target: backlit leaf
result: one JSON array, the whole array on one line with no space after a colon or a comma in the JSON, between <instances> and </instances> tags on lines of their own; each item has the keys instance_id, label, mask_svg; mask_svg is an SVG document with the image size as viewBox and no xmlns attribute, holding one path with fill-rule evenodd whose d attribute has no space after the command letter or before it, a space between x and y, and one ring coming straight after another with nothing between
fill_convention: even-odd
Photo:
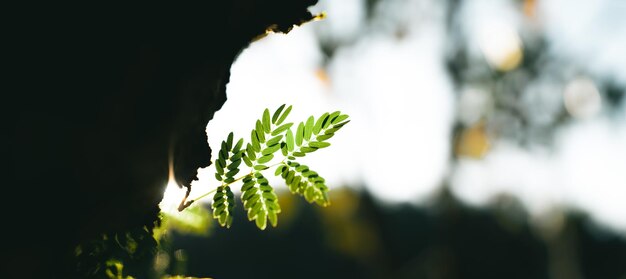
<instances>
[{"instance_id":1,"label":"backlit leaf","mask_svg":"<svg viewBox=\"0 0 626 279\"><path fill-rule=\"evenodd\" d=\"M334 124L339 123L347 119L350 116L343 114L345 115L340 115L335 118L332 121L331 119L331 124Z\"/></svg>"},{"instance_id":2,"label":"backlit leaf","mask_svg":"<svg viewBox=\"0 0 626 279\"><path fill-rule=\"evenodd\" d=\"M297 146L301 146L302 144L304 133L303 135L305 125L302 122L298 125L297 130L295 136Z\"/></svg>"},{"instance_id":3,"label":"backlit leaf","mask_svg":"<svg viewBox=\"0 0 626 279\"><path fill-rule=\"evenodd\" d=\"M287 123L278 127L272 131L271 135L274 136L278 135L283 132L290 128L292 125L293 127L293 123Z\"/></svg>"},{"instance_id":4,"label":"backlit leaf","mask_svg":"<svg viewBox=\"0 0 626 279\"><path fill-rule=\"evenodd\" d=\"M309 146L317 148L324 148L330 146L330 143L324 142L315 141L311 141L310 143L309 141Z\"/></svg>"},{"instance_id":5,"label":"backlit leaf","mask_svg":"<svg viewBox=\"0 0 626 279\"><path fill-rule=\"evenodd\" d=\"M311 116L307 119L304 129L303 138L308 141L311 137L313 130L314 122L314 118L315 117Z\"/></svg>"},{"instance_id":6,"label":"backlit leaf","mask_svg":"<svg viewBox=\"0 0 626 279\"><path fill-rule=\"evenodd\" d=\"M292 109L292 108L291 104L283 113L279 118L275 124L278 125L279 125L283 122L289 114Z\"/></svg>"},{"instance_id":7,"label":"backlit leaf","mask_svg":"<svg viewBox=\"0 0 626 279\"><path fill-rule=\"evenodd\" d=\"M291 130L287 130L286 137L286 142L288 151L293 151L295 146L293 145L295 144L294 140L294 136Z\"/></svg>"},{"instance_id":8,"label":"backlit leaf","mask_svg":"<svg viewBox=\"0 0 626 279\"><path fill-rule=\"evenodd\" d=\"M272 123L276 123L280 115L280 114L286 105L287 104L284 104L280 106L274 113L272 117Z\"/></svg>"},{"instance_id":9,"label":"backlit leaf","mask_svg":"<svg viewBox=\"0 0 626 279\"><path fill-rule=\"evenodd\" d=\"M264 127L264 132L269 134L270 132L270 127L271 123L270 122L270 114L268 109L266 108L263 113L262 121L263 129Z\"/></svg>"},{"instance_id":10,"label":"backlit leaf","mask_svg":"<svg viewBox=\"0 0 626 279\"><path fill-rule=\"evenodd\" d=\"M272 160L274 156L273 154L268 154L266 155L261 157L256 161L261 164L266 163ZM256 170L256 167L255 168Z\"/></svg>"},{"instance_id":11,"label":"backlit leaf","mask_svg":"<svg viewBox=\"0 0 626 279\"><path fill-rule=\"evenodd\" d=\"M313 129L313 134L317 135L320 131L322 127L322 124L326 121L327 121L329 115L328 113L324 113L316 122Z\"/></svg>"}]
</instances>

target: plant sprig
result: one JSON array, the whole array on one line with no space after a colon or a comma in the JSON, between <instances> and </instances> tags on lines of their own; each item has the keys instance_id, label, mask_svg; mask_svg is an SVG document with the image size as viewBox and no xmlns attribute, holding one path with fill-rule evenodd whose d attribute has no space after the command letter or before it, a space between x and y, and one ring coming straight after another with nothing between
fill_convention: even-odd
<instances>
[{"instance_id":1,"label":"plant sprig","mask_svg":"<svg viewBox=\"0 0 626 279\"><path fill-rule=\"evenodd\" d=\"M261 172L276 167L274 174L283 178L291 192L302 196L310 203L316 203L322 206L327 206L331 203L327 194L329 189L325 183L325 179L307 166L296 162L297 158L304 157L308 154L331 145L327 142L340 129L349 122L349 116L338 111L323 114L317 118L311 116L299 123L295 131L291 131L294 123L285 122L293 106L285 107L284 103L271 115L269 109L265 109L260 119L256 120L255 125L250 134L250 141L246 143L242 137L234 144L234 133L230 133L226 140L222 141L218 157L214 164L216 169L215 177L222 184L215 189L193 200L181 203L179 212L191 205L194 201L214 193L212 206L213 216L221 226L231 227L233 220L233 210L235 206L234 196L231 189L231 184L242 181L241 199L249 221L254 221L259 229L264 230L267 226L268 221L275 228L278 223L278 215L281 211L278 198L268 180ZM234 177L241 172L241 161L250 169L244 176ZM267 165L276 159L277 154L282 154L283 158L277 163Z\"/></svg>"}]
</instances>

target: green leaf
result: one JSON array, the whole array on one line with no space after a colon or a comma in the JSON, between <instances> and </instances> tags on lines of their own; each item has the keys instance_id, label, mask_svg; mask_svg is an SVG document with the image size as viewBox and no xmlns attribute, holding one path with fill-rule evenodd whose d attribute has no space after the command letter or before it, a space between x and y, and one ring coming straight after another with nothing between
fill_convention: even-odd
<instances>
[{"instance_id":1,"label":"green leaf","mask_svg":"<svg viewBox=\"0 0 626 279\"><path fill-rule=\"evenodd\" d=\"M263 155L273 154L274 153L280 149L280 145L276 144L277 145L270 146L264 149L262 152Z\"/></svg>"},{"instance_id":2,"label":"green leaf","mask_svg":"<svg viewBox=\"0 0 626 279\"><path fill-rule=\"evenodd\" d=\"M349 123L352 120L349 120L336 124L333 125L333 128L340 128Z\"/></svg>"},{"instance_id":3,"label":"green leaf","mask_svg":"<svg viewBox=\"0 0 626 279\"><path fill-rule=\"evenodd\" d=\"M308 171L303 171L302 174L304 177L309 178L313 178L318 176L317 172L310 170L306 170Z\"/></svg>"},{"instance_id":4,"label":"green leaf","mask_svg":"<svg viewBox=\"0 0 626 279\"><path fill-rule=\"evenodd\" d=\"M235 177L234 176L238 173L239 173L240 170L238 169L234 169L232 170L228 172L227 172L225 176L229 178Z\"/></svg>"},{"instance_id":5,"label":"green leaf","mask_svg":"<svg viewBox=\"0 0 626 279\"><path fill-rule=\"evenodd\" d=\"M234 153L230 158L231 162L233 162L241 159L242 155L243 155L243 151L239 151L241 152Z\"/></svg>"},{"instance_id":6,"label":"green leaf","mask_svg":"<svg viewBox=\"0 0 626 279\"><path fill-rule=\"evenodd\" d=\"M295 136L296 136L296 144L297 146L301 146L303 139L304 133L303 135L305 124L301 122L298 126Z\"/></svg>"},{"instance_id":7,"label":"green leaf","mask_svg":"<svg viewBox=\"0 0 626 279\"><path fill-rule=\"evenodd\" d=\"M301 165L296 162L287 162L286 170L283 171L283 177L291 192L295 194L303 195L308 202L312 203L314 202L322 206L326 206L330 204L327 193L328 189L324 183L325 180L318 175L317 172L311 170L305 165ZM287 171L287 176L284 175Z\"/></svg>"},{"instance_id":8,"label":"green leaf","mask_svg":"<svg viewBox=\"0 0 626 279\"><path fill-rule=\"evenodd\" d=\"M322 129L326 129L330 124L331 120L330 122L330 115L329 115L322 124Z\"/></svg>"},{"instance_id":9,"label":"green leaf","mask_svg":"<svg viewBox=\"0 0 626 279\"><path fill-rule=\"evenodd\" d=\"M345 115L340 115L335 118L331 120L331 124L334 124L339 123L347 119L350 116L343 114Z\"/></svg>"},{"instance_id":10,"label":"green leaf","mask_svg":"<svg viewBox=\"0 0 626 279\"><path fill-rule=\"evenodd\" d=\"M233 142L233 138L234 136L233 132L230 132L227 138L227 140L226 145L228 150L231 150Z\"/></svg>"},{"instance_id":11,"label":"green leaf","mask_svg":"<svg viewBox=\"0 0 626 279\"><path fill-rule=\"evenodd\" d=\"M251 221L257 218L258 211L259 212L262 208L263 204L259 202L255 202L257 203L251 203L251 205L248 212L248 219Z\"/></svg>"},{"instance_id":12,"label":"green leaf","mask_svg":"<svg viewBox=\"0 0 626 279\"><path fill-rule=\"evenodd\" d=\"M256 128L255 128L257 135L258 138L260 143L264 143L266 139L265 140L265 135L264 128L260 120L257 120L256 123Z\"/></svg>"},{"instance_id":13,"label":"green leaf","mask_svg":"<svg viewBox=\"0 0 626 279\"><path fill-rule=\"evenodd\" d=\"M220 175L224 173L223 167L223 164L225 164L225 162L223 160L219 159L215 162L216 173Z\"/></svg>"},{"instance_id":14,"label":"green leaf","mask_svg":"<svg viewBox=\"0 0 626 279\"><path fill-rule=\"evenodd\" d=\"M329 115L328 113L324 113L316 122L313 129L313 134L318 135L322 127L323 123L327 121Z\"/></svg>"},{"instance_id":15,"label":"green leaf","mask_svg":"<svg viewBox=\"0 0 626 279\"><path fill-rule=\"evenodd\" d=\"M302 152L309 153L313 152L317 150L317 148L304 146L300 149ZM295 153L294 154L295 156Z\"/></svg>"},{"instance_id":16,"label":"green leaf","mask_svg":"<svg viewBox=\"0 0 626 279\"><path fill-rule=\"evenodd\" d=\"M334 128L330 128L325 131L325 134L333 134L341 128L339 127L332 127Z\"/></svg>"},{"instance_id":17,"label":"green leaf","mask_svg":"<svg viewBox=\"0 0 626 279\"><path fill-rule=\"evenodd\" d=\"M263 230L267 225L267 220L270 219L270 224L275 225L277 224L277 214L280 213L280 207L277 201L277 197L272 188L268 183L268 180L259 172L255 172L254 177L250 176L244 178L244 186L242 186L242 199L244 207L247 211L247 216L250 221L255 220L256 226Z\"/></svg>"},{"instance_id":18,"label":"green leaf","mask_svg":"<svg viewBox=\"0 0 626 279\"><path fill-rule=\"evenodd\" d=\"M307 187L307 188L304 193L304 196L306 200L310 203L312 203L315 199L315 189L311 187Z\"/></svg>"},{"instance_id":19,"label":"green leaf","mask_svg":"<svg viewBox=\"0 0 626 279\"><path fill-rule=\"evenodd\" d=\"M244 162L248 167L252 167L253 165L249 158L246 156L242 157L242 158Z\"/></svg>"},{"instance_id":20,"label":"green leaf","mask_svg":"<svg viewBox=\"0 0 626 279\"><path fill-rule=\"evenodd\" d=\"M266 189L271 189L271 188L268 183L270 182L264 177L261 177L257 179L257 181L260 186L261 190Z\"/></svg>"},{"instance_id":21,"label":"green leaf","mask_svg":"<svg viewBox=\"0 0 626 279\"><path fill-rule=\"evenodd\" d=\"M287 167L284 165L280 165L276 168L275 175L276 176L277 176L281 174L282 174L283 170Z\"/></svg>"},{"instance_id":22,"label":"green leaf","mask_svg":"<svg viewBox=\"0 0 626 279\"><path fill-rule=\"evenodd\" d=\"M285 179L287 176L289 172L289 168L284 168L281 174L281 177Z\"/></svg>"},{"instance_id":23,"label":"green leaf","mask_svg":"<svg viewBox=\"0 0 626 279\"><path fill-rule=\"evenodd\" d=\"M247 216L249 221L255 220L253 219L256 218L256 214L258 211L258 209L255 211L254 212L252 211L256 209L254 208L260 208L261 205L259 203L252 205L248 205L251 207L248 211L248 212ZM259 205L257 207L257 204Z\"/></svg>"},{"instance_id":24,"label":"green leaf","mask_svg":"<svg viewBox=\"0 0 626 279\"><path fill-rule=\"evenodd\" d=\"M267 220L266 213L262 211L261 211L257 214L256 223L257 227L262 230L263 230L266 228L266 224Z\"/></svg>"},{"instance_id":25,"label":"green leaf","mask_svg":"<svg viewBox=\"0 0 626 279\"><path fill-rule=\"evenodd\" d=\"M294 160L318 149L330 146L326 140L330 139L341 127L350 122L348 115L343 115L338 111L331 113L324 113L317 120L312 116L308 117L306 121L299 123L295 133L291 130L293 123L283 123L293 107L282 104L272 115L268 109L264 109L262 118L256 121L250 135L250 142L246 144L242 137L235 143L234 133L229 133L227 139L221 142L221 148L215 161L216 171L215 178L222 181L222 186L218 187L213 198L213 218L217 219L221 226L230 227L233 221L234 196L228 185L236 180L234 176L240 173L240 166L242 161L248 166L256 170L251 174L242 176L242 182L241 198L249 220L254 220L259 229L266 229L268 222L272 226L277 226L278 220L278 214L281 210L278 201L278 197L261 171L269 168L265 164L273 160L276 152L280 149L285 157L290 160ZM287 161L276 168L275 175L280 176L284 179L292 193L302 195L309 202L325 206L329 204L328 189L323 178L306 166L293 161Z\"/></svg>"},{"instance_id":26,"label":"green leaf","mask_svg":"<svg viewBox=\"0 0 626 279\"><path fill-rule=\"evenodd\" d=\"M221 207L226 201L224 194L220 196L215 198L213 202L214 206L217 207Z\"/></svg>"},{"instance_id":27,"label":"green leaf","mask_svg":"<svg viewBox=\"0 0 626 279\"><path fill-rule=\"evenodd\" d=\"M238 153L240 151L244 141L243 138L240 138L233 149L232 150L233 153Z\"/></svg>"},{"instance_id":28,"label":"green leaf","mask_svg":"<svg viewBox=\"0 0 626 279\"><path fill-rule=\"evenodd\" d=\"M257 165L253 167L255 170L264 170L268 168L267 166L263 165Z\"/></svg>"},{"instance_id":29,"label":"green leaf","mask_svg":"<svg viewBox=\"0 0 626 279\"><path fill-rule=\"evenodd\" d=\"M284 156L288 156L288 151L287 144L285 142L281 142L280 144L281 152L283 155Z\"/></svg>"},{"instance_id":30,"label":"green leaf","mask_svg":"<svg viewBox=\"0 0 626 279\"><path fill-rule=\"evenodd\" d=\"M275 124L278 119L280 115L280 114L286 105L287 104L284 104L280 106L274 113L272 117L272 123L274 123Z\"/></svg>"},{"instance_id":31,"label":"green leaf","mask_svg":"<svg viewBox=\"0 0 626 279\"><path fill-rule=\"evenodd\" d=\"M281 212L281 208L280 205L279 205L277 200L275 201L274 201L270 203L268 203L269 208L276 213L280 213Z\"/></svg>"},{"instance_id":32,"label":"green leaf","mask_svg":"<svg viewBox=\"0 0 626 279\"><path fill-rule=\"evenodd\" d=\"M270 127L271 123L270 122L270 114L268 109L266 108L263 113L262 121L262 125L264 129L264 132L269 134L270 132Z\"/></svg>"},{"instance_id":33,"label":"green leaf","mask_svg":"<svg viewBox=\"0 0 626 279\"><path fill-rule=\"evenodd\" d=\"M255 185L255 181L251 178L249 176L245 178L250 178L250 180L246 182L244 178L244 183L242 185L241 191L244 192L245 192L251 188Z\"/></svg>"},{"instance_id":34,"label":"green leaf","mask_svg":"<svg viewBox=\"0 0 626 279\"><path fill-rule=\"evenodd\" d=\"M257 194L257 189L253 187L249 187L246 191L243 191L243 186L242 188L242 197L241 197L243 201L247 201L251 199L253 196ZM252 186L254 186L254 183L252 183Z\"/></svg>"},{"instance_id":35,"label":"green leaf","mask_svg":"<svg viewBox=\"0 0 626 279\"><path fill-rule=\"evenodd\" d=\"M252 195L251 195L249 199L245 200L246 203L243 205L246 206L254 205L260 200L261 196L258 193L258 189L256 188L255 187L252 191L256 192Z\"/></svg>"},{"instance_id":36,"label":"green leaf","mask_svg":"<svg viewBox=\"0 0 626 279\"><path fill-rule=\"evenodd\" d=\"M233 220L234 219L232 215L228 215L226 222L227 229L228 228L230 228L232 226Z\"/></svg>"},{"instance_id":37,"label":"green leaf","mask_svg":"<svg viewBox=\"0 0 626 279\"><path fill-rule=\"evenodd\" d=\"M280 125L286 118L289 114L292 108L291 104L283 113L279 118L275 124L278 125Z\"/></svg>"},{"instance_id":38,"label":"green leaf","mask_svg":"<svg viewBox=\"0 0 626 279\"><path fill-rule=\"evenodd\" d=\"M262 197L268 201L273 201L277 200L277 197L275 193L269 191L265 191L262 193Z\"/></svg>"},{"instance_id":39,"label":"green leaf","mask_svg":"<svg viewBox=\"0 0 626 279\"><path fill-rule=\"evenodd\" d=\"M272 160L274 156L273 154L268 154L266 155L261 157L256 161L261 164L266 163ZM255 168L256 170L256 165Z\"/></svg>"},{"instance_id":40,"label":"green leaf","mask_svg":"<svg viewBox=\"0 0 626 279\"><path fill-rule=\"evenodd\" d=\"M309 167L305 165L300 165L295 168L297 172L301 172L308 171L309 169Z\"/></svg>"},{"instance_id":41,"label":"green leaf","mask_svg":"<svg viewBox=\"0 0 626 279\"><path fill-rule=\"evenodd\" d=\"M272 146L278 144L281 139L282 139L283 135L279 135L277 136L276 136L267 141L267 146Z\"/></svg>"},{"instance_id":42,"label":"green leaf","mask_svg":"<svg viewBox=\"0 0 626 279\"><path fill-rule=\"evenodd\" d=\"M222 141L221 146L221 148L219 152L219 157L224 159L224 160L228 158L228 150L229 150L227 146L225 141Z\"/></svg>"},{"instance_id":43,"label":"green leaf","mask_svg":"<svg viewBox=\"0 0 626 279\"><path fill-rule=\"evenodd\" d=\"M213 197L213 201L212 205L213 211L213 218L217 219L219 224L222 226L230 227L232 223L232 213L235 205L234 200L234 196L229 186L220 186L216 191Z\"/></svg>"},{"instance_id":44,"label":"green leaf","mask_svg":"<svg viewBox=\"0 0 626 279\"><path fill-rule=\"evenodd\" d=\"M331 134L326 134L317 136L316 139L320 141L324 141L329 139L333 137L334 135L334 133L329 133Z\"/></svg>"},{"instance_id":45,"label":"green leaf","mask_svg":"<svg viewBox=\"0 0 626 279\"><path fill-rule=\"evenodd\" d=\"M278 127L272 131L271 135L274 136L278 135L284 131L285 131L291 127L292 125L293 127L293 123L287 123Z\"/></svg>"},{"instance_id":46,"label":"green leaf","mask_svg":"<svg viewBox=\"0 0 626 279\"><path fill-rule=\"evenodd\" d=\"M227 168L227 169L232 170L238 168L238 167L241 163L241 159L239 159L235 161L232 161L230 165Z\"/></svg>"},{"instance_id":47,"label":"green leaf","mask_svg":"<svg viewBox=\"0 0 626 279\"><path fill-rule=\"evenodd\" d=\"M295 172L290 170L285 178L285 180L287 184L291 184L292 183L294 178L296 174Z\"/></svg>"},{"instance_id":48,"label":"green leaf","mask_svg":"<svg viewBox=\"0 0 626 279\"><path fill-rule=\"evenodd\" d=\"M290 192L294 193L294 194L298 192L298 184L294 184L296 183L292 184L288 184L288 185Z\"/></svg>"},{"instance_id":49,"label":"green leaf","mask_svg":"<svg viewBox=\"0 0 626 279\"><path fill-rule=\"evenodd\" d=\"M314 118L315 117L311 116L307 119L304 129L304 131L303 135L304 139L308 141L311 137L313 129L314 123Z\"/></svg>"},{"instance_id":50,"label":"green leaf","mask_svg":"<svg viewBox=\"0 0 626 279\"><path fill-rule=\"evenodd\" d=\"M341 113L340 111L336 111L332 113L329 116L330 121L331 122L327 123L327 126L332 123L333 120L338 117Z\"/></svg>"},{"instance_id":51,"label":"green leaf","mask_svg":"<svg viewBox=\"0 0 626 279\"><path fill-rule=\"evenodd\" d=\"M275 211L269 211L268 214L268 218L272 226L272 227L276 227L277 225L278 220L277 215Z\"/></svg>"},{"instance_id":52,"label":"green leaf","mask_svg":"<svg viewBox=\"0 0 626 279\"><path fill-rule=\"evenodd\" d=\"M247 145L246 152L245 152L247 157L251 160L255 160L256 158L255 151L252 145L253 144L248 143Z\"/></svg>"},{"instance_id":53,"label":"green leaf","mask_svg":"<svg viewBox=\"0 0 626 279\"><path fill-rule=\"evenodd\" d=\"M286 142L288 151L293 151L294 149L294 136L291 130L289 129L286 134Z\"/></svg>"},{"instance_id":54,"label":"green leaf","mask_svg":"<svg viewBox=\"0 0 626 279\"><path fill-rule=\"evenodd\" d=\"M330 146L330 143L317 141L311 141L310 143L309 141L309 146L316 148L324 148Z\"/></svg>"},{"instance_id":55,"label":"green leaf","mask_svg":"<svg viewBox=\"0 0 626 279\"><path fill-rule=\"evenodd\" d=\"M254 128L251 133L251 140L252 146L253 151L258 152L260 152L260 143L258 135L256 130ZM251 157L252 159L252 156Z\"/></svg>"}]
</instances>

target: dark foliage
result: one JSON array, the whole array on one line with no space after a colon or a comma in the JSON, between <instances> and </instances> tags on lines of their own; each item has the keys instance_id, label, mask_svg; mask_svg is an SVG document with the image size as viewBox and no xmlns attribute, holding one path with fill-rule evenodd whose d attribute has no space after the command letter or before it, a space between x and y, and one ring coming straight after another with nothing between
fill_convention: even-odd
<instances>
[{"instance_id":1,"label":"dark foliage","mask_svg":"<svg viewBox=\"0 0 626 279\"><path fill-rule=\"evenodd\" d=\"M359 206L349 215L339 204L320 210L297 200L290 210L297 215L290 221L273 230L260 232L251 224L242 221L228 230L217 228L209 238L174 234L168 245L172 260L176 251L186 253L186 262L172 265L172 269L186 267L186 274L219 278L431 278L435 279L472 278L571 278L577 274L589 278L621 278L626 272L626 240L615 233L594 224L588 217L576 212L565 213L561 227L546 236L539 227L529 223L529 217L523 208L510 197L503 197L488 207L477 208L464 205L448 192L444 191L429 205L420 207L409 205L386 206L376 202L369 194L352 195L351 201ZM355 242L351 249L346 249L345 242ZM244 216L234 216L238 220Z\"/></svg>"}]
</instances>

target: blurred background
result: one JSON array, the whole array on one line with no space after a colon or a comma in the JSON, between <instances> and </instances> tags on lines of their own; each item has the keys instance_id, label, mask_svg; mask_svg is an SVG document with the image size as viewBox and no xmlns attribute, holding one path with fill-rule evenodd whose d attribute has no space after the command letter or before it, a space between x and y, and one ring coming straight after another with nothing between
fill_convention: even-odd
<instances>
[{"instance_id":1,"label":"blurred background","mask_svg":"<svg viewBox=\"0 0 626 279\"><path fill-rule=\"evenodd\" d=\"M351 116L352 122L331 140L332 147L308 156L304 162L327 178L332 206L325 208L307 204L300 196L292 196L279 179L271 181L278 192L282 209L278 227L260 231L247 220L239 203L232 229L219 228L214 221L199 217L209 211L201 206L168 220L163 245L155 261L155 268L166 273L226 278L626 278L626 101L626 0L322 0L312 11L326 13L326 19L299 26L287 35L271 34L247 48L232 67L232 78L227 88L228 100L207 127L210 145L216 148L230 131L245 138L266 106L272 110L284 103L293 104L292 121L338 109ZM190 196L195 197L218 186L211 167L202 170ZM184 193L172 186L165 197L176 205Z\"/></svg>"}]
</instances>

